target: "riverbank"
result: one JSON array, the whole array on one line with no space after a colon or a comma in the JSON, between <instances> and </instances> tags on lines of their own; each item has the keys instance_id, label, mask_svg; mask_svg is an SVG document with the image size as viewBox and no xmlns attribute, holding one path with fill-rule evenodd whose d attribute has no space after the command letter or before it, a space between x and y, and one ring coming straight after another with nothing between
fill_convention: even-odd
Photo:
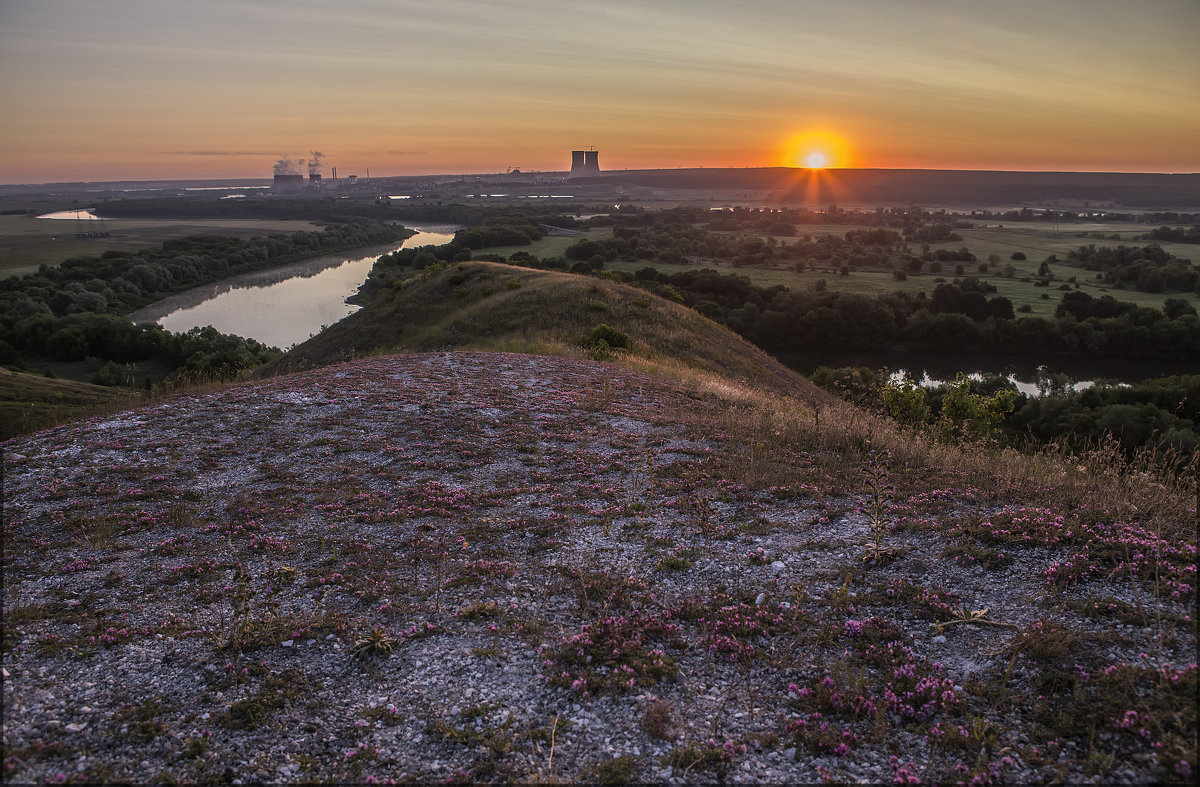
<instances>
[{"instance_id":1,"label":"riverbank","mask_svg":"<svg viewBox=\"0 0 1200 787\"><path fill-rule=\"evenodd\" d=\"M156 322L172 312L192 308L223 293L236 289L271 286L294 278L308 278L328 269L337 267L352 259L369 258L374 259L402 247L408 239L402 241L376 245L350 251L324 255L272 268L239 275L214 283L197 286L183 292L168 296L162 300L141 308L129 314L130 319L136 323L145 321Z\"/></svg>"}]
</instances>

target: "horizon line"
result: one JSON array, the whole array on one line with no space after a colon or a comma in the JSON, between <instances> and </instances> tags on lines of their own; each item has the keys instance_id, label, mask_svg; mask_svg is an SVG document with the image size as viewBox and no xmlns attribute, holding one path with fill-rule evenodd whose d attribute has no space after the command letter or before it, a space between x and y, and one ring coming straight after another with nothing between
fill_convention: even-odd
<instances>
[{"instance_id":1,"label":"horizon line","mask_svg":"<svg viewBox=\"0 0 1200 787\"><path fill-rule=\"evenodd\" d=\"M780 165L758 165L760 166L720 167L699 166L685 167L655 167L601 170L600 174L586 178L576 178L575 181L601 179L607 176L625 173L686 171L710 171L787 170L798 172L840 171L845 172L915 172L1065 175L1137 175L1192 176L1200 175L1200 171L1093 170L1043 169L966 169L923 167L828 167L816 168ZM230 180L271 182L274 176L228 176L204 178L184 177L166 177L146 179L120 179L0 183L0 188L10 187L93 185L127 183L165 183L226 181ZM516 172L450 172L394 175L376 175L375 179L500 176L527 175L569 175L570 169L555 170L523 170Z\"/></svg>"}]
</instances>

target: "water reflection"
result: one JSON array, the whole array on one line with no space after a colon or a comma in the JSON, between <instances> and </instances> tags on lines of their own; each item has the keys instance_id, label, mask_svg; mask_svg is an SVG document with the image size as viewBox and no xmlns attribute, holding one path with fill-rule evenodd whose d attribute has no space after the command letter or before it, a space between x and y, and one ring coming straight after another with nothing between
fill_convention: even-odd
<instances>
[{"instance_id":1,"label":"water reflection","mask_svg":"<svg viewBox=\"0 0 1200 787\"><path fill-rule=\"evenodd\" d=\"M255 339L270 345L286 348L303 341L360 308L344 301L356 292L378 257L399 248L450 243L455 227L437 226L413 227L419 233L401 243L375 249L367 256L352 259L339 255L317 258L284 267L237 276L214 284L194 288L134 312L130 317L136 322L155 321L174 333L209 325L222 332Z\"/></svg>"},{"instance_id":2,"label":"water reflection","mask_svg":"<svg viewBox=\"0 0 1200 787\"><path fill-rule=\"evenodd\" d=\"M846 352L842 353L795 353L776 356L784 363L802 374L809 375L820 365L832 367L861 366L876 370L886 368L892 379L908 378L923 386L935 386L952 382L960 372L978 380L986 376L1000 376L1013 383L1019 391L1029 396L1059 395L1088 388L1100 381L1124 383L1136 383L1146 379L1170 375L1195 374L1194 364L1164 359L1092 358L1084 356L1054 356L1037 358L1003 355Z\"/></svg>"},{"instance_id":3,"label":"water reflection","mask_svg":"<svg viewBox=\"0 0 1200 787\"><path fill-rule=\"evenodd\" d=\"M89 220L100 220L93 212L94 208L69 210L58 211L37 216L38 219L62 220L78 219Z\"/></svg>"}]
</instances>

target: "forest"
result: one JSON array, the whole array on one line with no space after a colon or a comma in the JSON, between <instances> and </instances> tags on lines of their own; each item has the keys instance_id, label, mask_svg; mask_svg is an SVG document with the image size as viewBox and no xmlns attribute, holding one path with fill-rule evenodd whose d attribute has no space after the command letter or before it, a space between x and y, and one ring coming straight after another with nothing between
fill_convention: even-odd
<instances>
[{"instance_id":1,"label":"forest","mask_svg":"<svg viewBox=\"0 0 1200 787\"><path fill-rule=\"evenodd\" d=\"M160 247L136 252L109 251L97 256L71 258L56 266L41 266L37 273L0 279L0 364L23 370L45 361L79 361L89 358L107 362L94 381L104 384L119 384L127 378L117 367L130 362L155 361L168 372L227 377L276 357L281 352L250 339L224 335L210 328L198 328L183 334L172 334L155 323L134 324L126 315L138 308L184 289L326 253L403 239L414 233L400 226L362 221L331 225L322 230L269 236L246 240L216 236L194 236L163 242Z\"/></svg>"}]
</instances>

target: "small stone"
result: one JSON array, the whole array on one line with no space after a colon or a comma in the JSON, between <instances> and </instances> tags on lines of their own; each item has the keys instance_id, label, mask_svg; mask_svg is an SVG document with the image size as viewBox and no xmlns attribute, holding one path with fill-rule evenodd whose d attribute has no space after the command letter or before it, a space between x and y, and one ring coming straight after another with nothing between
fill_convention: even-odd
<instances>
[{"instance_id":1,"label":"small stone","mask_svg":"<svg viewBox=\"0 0 1200 787\"><path fill-rule=\"evenodd\" d=\"M775 573L780 573L784 571L787 567L785 563L777 560L771 563L771 570Z\"/></svg>"},{"instance_id":2,"label":"small stone","mask_svg":"<svg viewBox=\"0 0 1200 787\"><path fill-rule=\"evenodd\" d=\"M294 640L290 639L281 642L281 646L291 648L294 644Z\"/></svg>"},{"instance_id":3,"label":"small stone","mask_svg":"<svg viewBox=\"0 0 1200 787\"><path fill-rule=\"evenodd\" d=\"M938 635L933 637L931 641L934 644L944 644L948 639L943 635Z\"/></svg>"},{"instance_id":4,"label":"small stone","mask_svg":"<svg viewBox=\"0 0 1200 787\"><path fill-rule=\"evenodd\" d=\"M65 725L64 729L69 732L75 733L81 731L89 725L86 721L82 723L72 723Z\"/></svg>"}]
</instances>

